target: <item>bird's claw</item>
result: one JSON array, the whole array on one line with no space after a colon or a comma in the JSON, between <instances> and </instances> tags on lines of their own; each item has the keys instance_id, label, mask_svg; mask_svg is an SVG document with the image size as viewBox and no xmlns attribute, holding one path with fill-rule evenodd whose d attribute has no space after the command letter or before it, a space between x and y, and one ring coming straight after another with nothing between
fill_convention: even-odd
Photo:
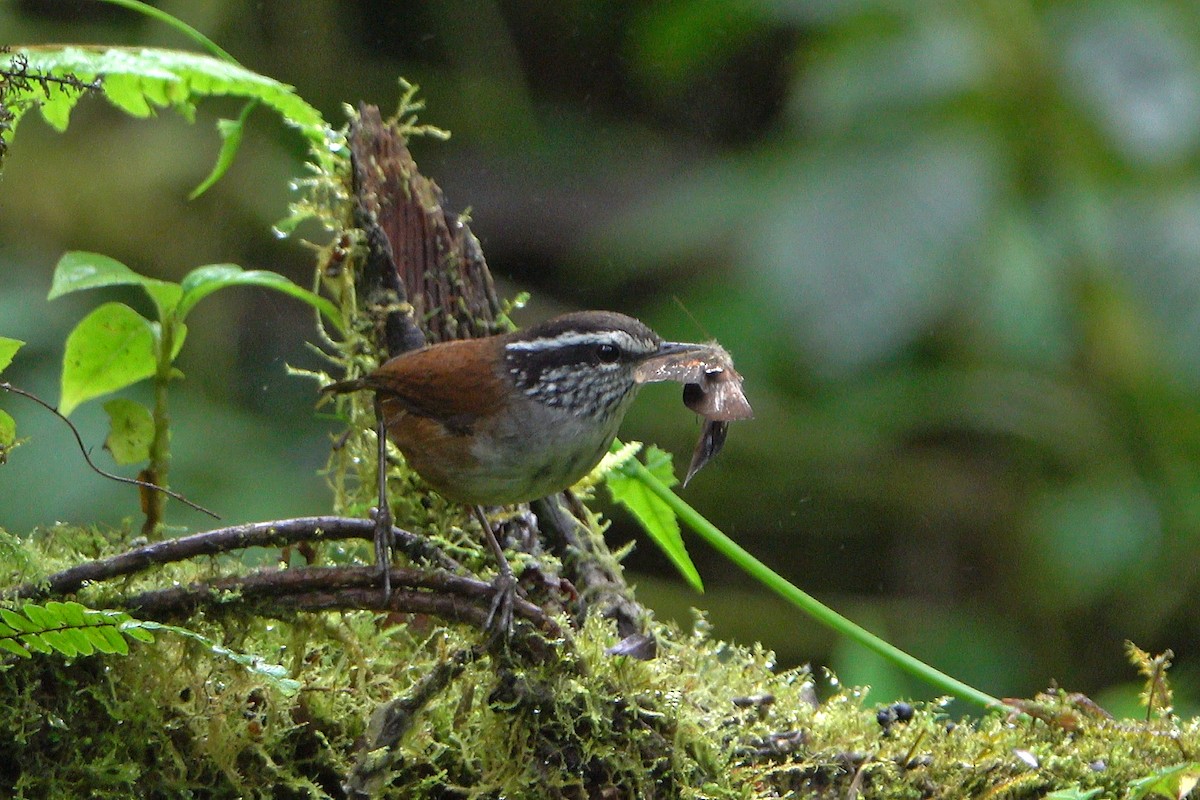
<instances>
[{"instance_id":1,"label":"bird's claw","mask_svg":"<svg viewBox=\"0 0 1200 800\"><path fill-rule=\"evenodd\" d=\"M513 630L515 601L517 593L517 579L511 574L498 574L491 584L493 594L488 615L485 620L484 629L492 637L497 637L506 642L510 638Z\"/></svg>"},{"instance_id":2,"label":"bird's claw","mask_svg":"<svg viewBox=\"0 0 1200 800\"><path fill-rule=\"evenodd\" d=\"M374 544L376 564L381 574L384 604L389 604L391 597L390 570L391 564L392 536L392 519L390 511L385 505L379 509L375 509L373 515L375 521L374 534Z\"/></svg>"}]
</instances>

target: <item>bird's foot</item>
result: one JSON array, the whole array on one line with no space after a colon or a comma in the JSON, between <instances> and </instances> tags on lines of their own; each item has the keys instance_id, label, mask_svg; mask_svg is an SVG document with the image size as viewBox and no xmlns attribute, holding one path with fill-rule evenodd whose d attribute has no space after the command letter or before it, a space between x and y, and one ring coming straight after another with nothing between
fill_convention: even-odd
<instances>
[{"instance_id":1,"label":"bird's foot","mask_svg":"<svg viewBox=\"0 0 1200 800\"><path fill-rule=\"evenodd\" d=\"M379 571L382 585L384 604L390 603L391 594L390 573L392 549L392 515L385 504L373 510L372 515L375 521L374 534L374 547L377 567Z\"/></svg>"},{"instance_id":2,"label":"bird's foot","mask_svg":"<svg viewBox=\"0 0 1200 800\"><path fill-rule=\"evenodd\" d=\"M514 619L514 608L518 584L516 578L509 572L503 572L494 578L491 584L493 594L491 604L484 624L484 628L490 638L497 638L505 642L512 636Z\"/></svg>"}]
</instances>

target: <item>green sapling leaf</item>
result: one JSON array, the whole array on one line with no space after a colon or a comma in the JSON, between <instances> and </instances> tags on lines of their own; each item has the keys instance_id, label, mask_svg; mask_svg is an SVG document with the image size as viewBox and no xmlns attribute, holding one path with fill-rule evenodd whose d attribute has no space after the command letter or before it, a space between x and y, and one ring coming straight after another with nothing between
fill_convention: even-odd
<instances>
[{"instance_id":1,"label":"green sapling leaf","mask_svg":"<svg viewBox=\"0 0 1200 800\"><path fill-rule=\"evenodd\" d=\"M114 105L132 116L139 118L149 117L154 111L149 101L146 87L156 86L160 90L157 100L165 100L165 94L161 92L162 84L156 84L133 73L114 72L105 76L102 85L104 94ZM175 77L165 70L158 70L148 67L147 77L156 81L173 81Z\"/></svg>"},{"instance_id":2,"label":"green sapling leaf","mask_svg":"<svg viewBox=\"0 0 1200 800\"><path fill-rule=\"evenodd\" d=\"M12 362L14 355L26 342L10 338L0 337L0 373Z\"/></svg>"},{"instance_id":3,"label":"green sapling leaf","mask_svg":"<svg viewBox=\"0 0 1200 800\"><path fill-rule=\"evenodd\" d=\"M1130 800L1140 800L1152 798L1185 798L1192 795L1192 791L1200 782L1200 762L1189 761L1158 770L1149 775L1131 782L1126 795Z\"/></svg>"},{"instance_id":4,"label":"green sapling leaf","mask_svg":"<svg viewBox=\"0 0 1200 800\"><path fill-rule=\"evenodd\" d=\"M320 312L339 329L342 323L337 307L329 300L299 286L283 276L273 272L261 270L245 270L233 264L215 264L199 267L193 270L181 282L183 296L178 305L177 312L179 320L184 319L194 305L213 292L228 286L249 285L273 289L303 301Z\"/></svg>"},{"instance_id":5,"label":"green sapling leaf","mask_svg":"<svg viewBox=\"0 0 1200 800\"><path fill-rule=\"evenodd\" d=\"M157 305L160 321L176 308L182 294L182 288L177 284L143 276L121 263L105 255L81 251L74 251L63 254L56 266L48 299L53 300L66 294L87 289L118 285L137 285L142 287Z\"/></svg>"},{"instance_id":6,"label":"green sapling leaf","mask_svg":"<svg viewBox=\"0 0 1200 800\"><path fill-rule=\"evenodd\" d=\"M151 411L142 404L127 398L115 398L105 403L103 407L110 419L110 430L104 445L118 464L125 465L142 462L150 458L150 447L154 437L155 427Z\"/></svg>"},{"instance_id":7,"label":"green sapling leaf","mask_svg":"<svg viewBox=\"0 0 1200 800\"><path fill-rule=\"evenodd\" d=\"M8 453L17 445L15 422L11 416L0 409L0 465L6 464ZM19 340L0 336L0 373L12 362L15 353L26 343Z\"/></svg>"},{"instance_id":8,"label":"green sapling leaf","mask_svg":"<svg viewBox=\"0 0 1200 800\"><path fill-rule=\"evenodd\" d=\"M11 416L0 409L0 464L5 463L9 451L15 446L16 442L15 422Z\"/></svg>"},{"instance_id":9,"label":"green sapling leaf","mask_svg":"<svg viewBox=\"0 0 1200 800\"><path fill-rule=\"evenodd\" d=\"M64 415L68 415L84 401L116 391L153 375L156 368L155 347L159 327L122 303L110 302L100 306L81 321L67 338L62 375L62 393L59 410Z\"/></svg>"}]
</instances>

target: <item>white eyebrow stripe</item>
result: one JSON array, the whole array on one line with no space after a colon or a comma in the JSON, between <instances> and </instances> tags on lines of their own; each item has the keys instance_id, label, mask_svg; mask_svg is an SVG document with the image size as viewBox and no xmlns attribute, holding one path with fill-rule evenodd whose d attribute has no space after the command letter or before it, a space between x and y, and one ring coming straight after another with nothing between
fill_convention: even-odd
<instances>
[{"instance_id":1,"label":"white eyebrow stripe","mask_svg":"<svg viewBox=\"0 0 1200 800\"><path fill-rule=\"evenodd\" d=\"M553 336L509 343L505 346L506 350L537 352L555 348L585 345L611 344L619 347L626 351L645 352L653 348L650 342L637 339L626 332L613 330L596 332L566 332Z\"/></svg>"}]
</instances>

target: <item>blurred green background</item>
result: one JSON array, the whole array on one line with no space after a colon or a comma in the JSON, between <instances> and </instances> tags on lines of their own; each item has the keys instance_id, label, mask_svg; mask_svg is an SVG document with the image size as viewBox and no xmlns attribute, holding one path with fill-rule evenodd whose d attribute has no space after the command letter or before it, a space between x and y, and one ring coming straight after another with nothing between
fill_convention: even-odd
<instances>
[{"instance_id":1,"label":"blurred green background","mask_svg":"<svg viewBox=\"0 0 1200 800\"><path fill-rule=\"evenodd\" d=\"M344 102L396 107L398 75L420 84L428 121L454 132L449 142L415 141L415 158L457 209L466 207L504 292L533 291L523 323L569 308L606 307L639 315L669 338L716 337L734 353L758 418L734 426L725 453L682 493L721 527L797 583L898 645L997 696L1027 695L1055 681L1121 707L1134 677L1121 652L1125 638L1153 651L1174 647L1179 706L1192 711L1200 672L1200 354L1200 8L1187 1L949 2L734 0L467 2L157 2L198 28L251 68L286 82L339 124ZM300 242L271 235L301 171L302 141L258 110L233 171L210 193L187 202L219 150L213 120L236 114L239 103L206 102L193 126L172 113L137 122L93 99L82 102L64 136L29 115L19 129L0 183L0 334L30 341L4 377L54 400L65 334L104 293L44 302L53 265L66 249L98 250L165 279L214 261L275 270L308 285L313 256ZM285 376L284 363L310 367L311 314L288 298L247 289L216 294L193 314L174 397L174 486L234 521L323 512L329 501L319 470L336 426L314 416L312 385ZM646 542L629 560L648 603L687 622L691 605L706 608L719 636L766 643L785 665L809 661L874 687L871 700L930 695L776 602L697 543L694 554L710 591L691 595ZM27 401L2 398L28 440L0 472L0 526L19 533L58 520L112 524L137 515L135 495L86 471L66 431ZM0 1L0 43L75 42L190 46L157 23L95 2ZM661 444L685 463L700 427L672 389L648 388L623 433ZM94 401L73 414L103 463L104 414ZM172 523L202 530L206 519L173 504ZM636 535L619 512L613 541Z\"/></svg>"}]
</instances>

